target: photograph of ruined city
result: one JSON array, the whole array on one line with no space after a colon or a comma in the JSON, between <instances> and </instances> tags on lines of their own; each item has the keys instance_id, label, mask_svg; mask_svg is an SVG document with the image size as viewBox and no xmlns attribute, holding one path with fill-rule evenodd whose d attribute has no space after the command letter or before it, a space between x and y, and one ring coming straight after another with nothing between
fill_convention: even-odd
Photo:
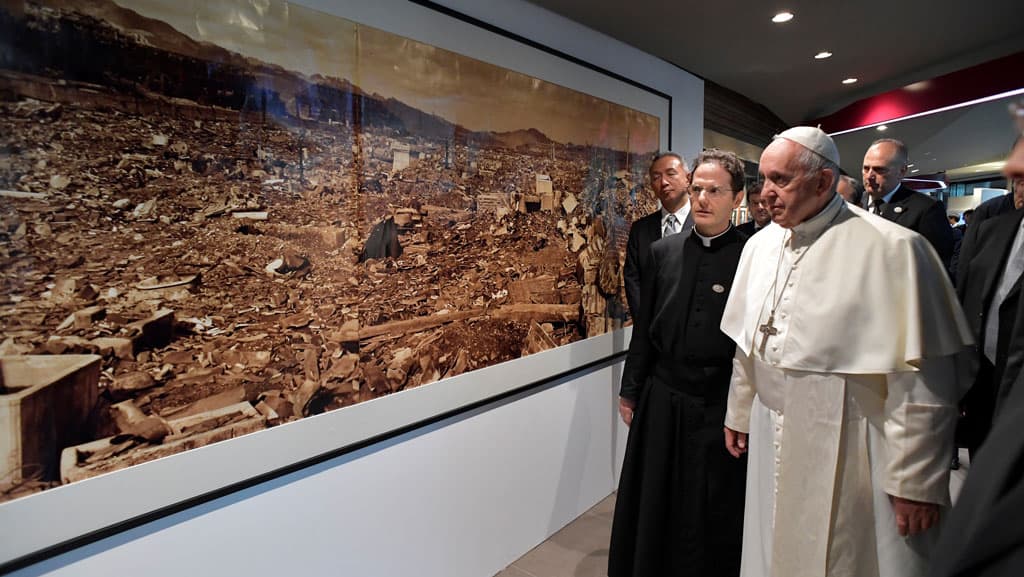
<instances>
[{"instance_id":1,"label":"photograph of ruined city","mask_svg":"<svg viewBox=\"0 0 1024 577\"><path fill-rule=\"evenodd\" d=\"M643 178L661 137L658 117L433 46L285 2L140 0L0 0L0 478L0 502L451 377L614 330L629 322L622 286L622 266L630 222L658 207Z\"/></svg>"}]
</instances>

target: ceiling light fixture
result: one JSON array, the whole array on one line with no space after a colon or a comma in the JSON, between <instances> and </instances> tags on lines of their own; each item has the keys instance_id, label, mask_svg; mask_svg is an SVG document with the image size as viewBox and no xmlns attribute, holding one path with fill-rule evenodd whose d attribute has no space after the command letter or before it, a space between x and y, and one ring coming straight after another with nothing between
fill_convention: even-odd
<instances>
[{"instance_id":1,"label":"ceiling light fixture","mask_svg":"<svg viewBox=\"0 0 1024 577\"><path fill-rule=\"evenodd\" d=\"M916 169L911 170L911 173L918 173L919 171L919 169L914 168Z\"/></svg>"},{"instance_id":2,"label":"ceiling light fixture","mask_svg":"<svg viewBox=\"0 0 1024 577\"><path fill-rule=\"evenodd\" d=\"M876 130L881 132L887 130L887 126L883 124L876 127Z\"/></svg>"},{"instance_id":3,"label":"ceiling light fixture","mask_svg":"<svg viewBox=\"0 0 1024 577\"><path fill-rule=\"evenodd\" d=\"M842 83L843 84L847 85L856 83L859 79L851 77L843 80Z\"/></svg>"},{"instance_id":4,"label":"ceiling light fixture","mask_svg":"<svg viewBox=\"0 0 1024 577\"><path fill-rule=\"evenodd\" d=\"M784 11L777 14L772 18L772 22L777 23L782 23L787 22L793 19L794 15L790 12Z\"/></svg>"},{"instance_id":5,"label":"ceiling light fixture","mask_svg":"<svg viewBox=\"0 0 1024 577\"><path fill-rule=\"evenodd\" d=\"M827 51L821 51L814 56L815 59L819 59L819 60L828 58L832 56L833 55L831 52Z\"/></svg>"}]
</instances>

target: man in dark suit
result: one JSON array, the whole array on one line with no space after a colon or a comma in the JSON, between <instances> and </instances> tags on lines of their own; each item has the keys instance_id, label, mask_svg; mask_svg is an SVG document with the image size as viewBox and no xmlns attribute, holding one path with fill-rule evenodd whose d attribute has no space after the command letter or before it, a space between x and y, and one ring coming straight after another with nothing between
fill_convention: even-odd
<instances>
[{"instance_id":1,"label":"man in dark suit","mask_svg":"<svg viewBox=\"0 0 1024 577\"><path fill-rule=\"evenodd\" d=\"M1008 349L1020 294L1019 270L1007 265L1021 255L1024 234L1019 234L1024 211L1018 210L975 224L977 234L971 236L971 240L963 245L957 290L967 318L976 339L978 354L978 370L974 385L961 403L966 415L960 424L962 436L972 456L984 440L1001 397L1005 396L1006 390L1001 386L1006 370ZM1015 271L1018 277L1010 278Z\"/></svg>"},{"instance_id":2,"label":"man in dark suit","mask_svg":"<svg viewBox=\"0 0 1024 577\"><path fill-rule=\"evenodd\" d=\"M642 279L649 264L649 248L652 242L666 236L692 229L693 223L689 202L689 174L682 156L674 152L665 152L656 156L649 169L650 185L661 204L660 209L634 222L631 227L628 239L626 260L623 271L627 300L631 316L635 319L639 310L639 296Z\"/></svg>"},{"instance_id":3,"label":"man in dark suit","mask_svg":"<svg viewBox=\"0 0 1024 577\"><path fill-rule=\"evenodd\" d=\"M1024 210L1018 209L973 222L962 244L957 282L958 294L975 337L978 351L978 371L974 384L961 404L966 416L961 420L959 433L973 454L984 440L991 425L993 415L1007 394L1007 389L1016 377L1015 371L1007 369L1008 360L1019 371L1021 354L1010 360L1010 345L1020 293L1019 259L1024 259L1024 235L1021 231ZM1016 192L1019 187L1024 197L1024 143L1018 139L1005 168L1009 186ZM1021 166L1019 175L1014 173L1015 158ZM1012 198L1017 194L1009 194L1004 196Z\"/></svg>"},{"instance_id":4,"label":"man in dark suit","mask_svg":"<svg viewBox=\"0 0 1024 577\"><path fill-rule=\"evenodd\" d=\"M742 161L732 153L711 149L698 155L692 175L691 200L695 228L656 241L650 246L650 261L643 280L641 301L623 372L619 413L630 428L615 509L609 551L609 577L702 575L708 577L736 577L739 573L745 485L746 459L733 459L725 450L723 427L735 344L718 328L746 237L730 224L731 215L742 199L744 176Z\"/></svg>"},{"instance_id":5,"label":"man in dark suit","mask_svg":"<svg viewBox=\"0 0 1024 577\"><path fill-rule=\"evenodd\" d=\"M1024 478L1021 474L1021 465L1024 461L1024 437L1021 433L1021 423L1024 418L1024 307L1018 305L1021 288L1020 270L1024 267L1024 209L1020 209L971 224L964 246L959 293L977 336L980 362L991 364L988 376L982 369L971 393L983 386L994 410L994 417L985 442L972 458L971 471L941 536L929 575L933 577L1014 577L1024 574L1024 525L1019 522L1024 509ZM1003 170L1013 190L1024 189L1024 142L1018 138ZM987 358L994 351L995 363Z\"/></svg>"},{"instance_id":6,"label":"man in dark suit","mask_svg":"<svg viewBox=\"0 0 1024 577\"><path fill-rule=\"evenodd\" d=\"M942 205L934 199L904 186L901 182L907 171L908 153L906 146L900 141L893 139L881 139L875 141L866 152L863 162L863 184L867 193L869 211L921 234L930 242L948 270L954 248L954 238Z\"/></svg>"},{"instance_id":7,"label":"man in dark suit","mask_svg":"<svg viewBox=\"0 0 1024 577\"><path fill-rule=\"evenodd\" d=\"M761 192L762 184L760 182L751 186L748 190L746 195L747 203L747 208L751 216L751 220L738 226L737 230L749 236L751 236L771 223L771 216L766 203L761 201Z\"/></svg>"},{"instance_id":8,"label":"man in dark suit","mask_svg":"<svg viewBox=\"0 0 1024 577\"><path fill-rule=\"evenodd\" d=\"M1024 574L1024 523L1019 522L1024 506L1024 478L1019 470L1024 454L1024 437L1021 433L1021 424L1024 420L1024 373L1019 373L1001 414L994 424L985 447L971 459L971 469L956 504L947 518L928 573L929 577L1018 577Z\"/></svg>"},{"instance_id":9,"label":"man in dark suit","mask_svg":"<svg viewBox=\"0 0 1024 577\"><path fill-rule=\"evenodd\" d=\"M1024 207L1024 186L1022 186L1019 194L1006 194L989 199L978 206L973 215L972 224L977 224L987 219L1007 213L1019 208Z\"/></svg>"},{"instance_id":10,"label":"man in dark suit","mask_svg":"<svg viewBox=\"0 0 1024 577\"><path fill-rule=\"evenodd\" d=\"M963 236L960 247L976 242L976 237L981 223L991 218L997 217L1024 207L1024 177L1016 180L1008 176L1008 193L988 200L982 203L974 210L964 211L965 226L962 228ZM956 279L960 279L959 269L961 258L956 250L950 269ZM1010 154L1012 159L1015 150L1022 137L1018 137L1011 148Z\"/></svg>"}]
</instances>

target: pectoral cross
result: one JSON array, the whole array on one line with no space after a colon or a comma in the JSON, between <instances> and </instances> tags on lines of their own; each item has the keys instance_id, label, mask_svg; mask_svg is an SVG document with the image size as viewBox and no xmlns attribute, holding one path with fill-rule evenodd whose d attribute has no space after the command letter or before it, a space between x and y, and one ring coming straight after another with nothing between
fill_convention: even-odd
<instances>
[{"instance_id":1,"label":"pectoral cross","mask_svg":"<svg viewBox=\"0 0 1024 577\"><path fill-rule=\"evenodd\" d=\"M762 340L760 346L760 352L763 358L765 353L766 345L768 337L777 335L779 331L774 325L774 313L771 313L767 322L766 323L759 325L758 331L762 333Z\"/></svg>"}]
</instances>

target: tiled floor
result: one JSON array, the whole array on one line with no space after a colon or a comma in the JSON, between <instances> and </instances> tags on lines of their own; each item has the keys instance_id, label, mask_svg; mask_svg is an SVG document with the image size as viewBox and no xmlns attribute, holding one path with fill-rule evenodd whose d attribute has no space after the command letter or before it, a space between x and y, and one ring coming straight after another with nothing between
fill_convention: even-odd
<instances>
[{"instance_id":1,"label":"tiled floor","mask_svg":"<svg viewBox=\"0 0 1024 577\"><path fill-rule=\"evenodd\" d=\"M615 498L613 493L581 516L519 559L494 577L603 577L607 575L608 548Z\"/></svg>"},{"instance_id":2,"label":"tiled floor","mask_svg":"<svg viewBox=\"0 0 1024 577\"><path fill-rule=\"evenodd\" d=\"M614 492L550 538L533 549L494 577L606 577L608 549L615 498ZM950 486L952 496L956 500L969 468L969 460L965 450L961 450L960 457L962 465L960 469L952 472Z\"/></svg>"}]
</instances>

